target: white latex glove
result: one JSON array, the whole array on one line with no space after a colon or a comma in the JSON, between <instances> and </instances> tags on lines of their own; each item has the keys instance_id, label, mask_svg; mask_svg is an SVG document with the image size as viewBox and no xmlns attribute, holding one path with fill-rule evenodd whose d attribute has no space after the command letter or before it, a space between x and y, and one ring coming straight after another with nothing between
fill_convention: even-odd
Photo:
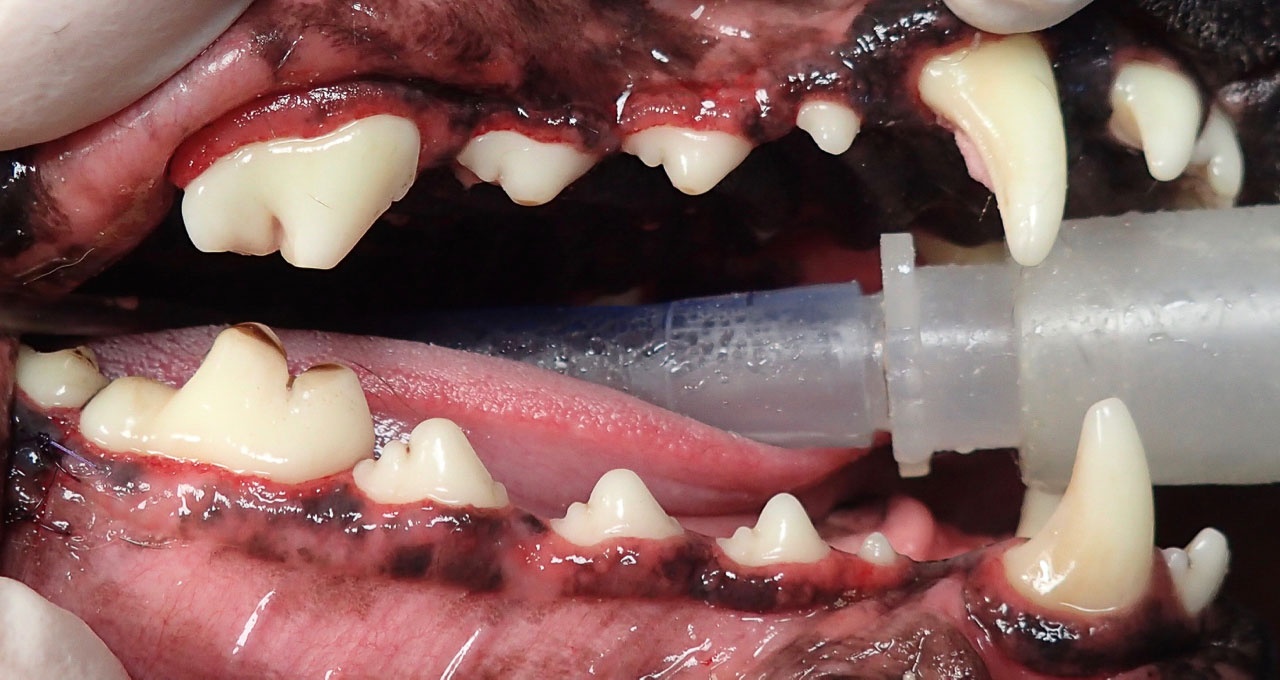
<instances>
[{"instance_id":1,"label":"white latex glove","mask_svg":"<svg viewBox=\"0 0 1280 680\"><path fill-rule=\"evenodd\" d=\"M0 678L72 678L100 680L130 680L120 662L83 620L48 601L24 584L9 578L0 578Z\"/></svg>"}]
</instances>

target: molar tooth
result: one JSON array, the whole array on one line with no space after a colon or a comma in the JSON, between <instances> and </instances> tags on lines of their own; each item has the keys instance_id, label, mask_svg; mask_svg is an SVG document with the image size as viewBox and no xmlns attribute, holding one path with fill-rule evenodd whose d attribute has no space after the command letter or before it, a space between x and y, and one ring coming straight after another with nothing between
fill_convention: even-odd
<instances>
[{"instance_id":1,"label":"molar tooth","mask_svg":"<svg viewBox=\"0 0 1280 680\"><path fill-rule=\"evenodd\" d=\"M104 387L108 384L108 380L101 374L93 352L84 346L46 353L21 345L19 351L15 370L17 387L36 403L45 408L79 408Z\"/></svg>"},{"instance_id":2,"label":"molar tooth","mask_svg":"<svg viewBox=\"0 0 1280 680\"><path fill-rule=\"evenodd\" d=\"M1041 263L1052 247L1062 221L1067 185L1067 168L1064 126L1049 58L1041 44L1031 35L1019 35L995 41L990 40L931 59L922 69L918 85L921 98L930 108L956 128L972 144L981 160L1000 211L1009 248L1016 262L1028 266Z\"/></svg>"},{"instance_id":3,"label":"molar tooth","mask_svg":"<svg viewBox=\"0 0 1280 680\"><path fill-rule=\"evenodd\" d=\"M818 534L801 503L792 495L784 493L774 496L764 507L754 528L739 527L730 539L718 538L717 543L728 556L739 564L755 567L778 563L812 563L820 561L830 552L830 548Z\"/></svg>"},{"instance_id":4,"label":"molar tooth","mask_svg":"<svg viewBox=\"0 0 1280 680\"><path fill-rule=\"evenodd\" d=\"M458 163L468 169L483 181L499 185L515 203L529 206L545 204L555 198L561 191L588 171L596 161L596 156L582 151L567 143L544 143L514 131L500 130L486 133L471 139L457 157Z\"/></svg>"},{"instance_id":5,"label":"molar tooth","mask_svg":"<svg viewBox=\"0 0 1280 680\"><path fill-rule=\"evenodd\" d=\"M360 461L352 471L356 486L374 501L387 504L413 503L429 499L452 506L471 506L479 508L504 508L509 501L505 487L493 480L460 428L449 419L435 418L422 422L413 429L407 447L403 442L393 441L384 446L380 458Z\"/></svg>"},{"instance_id":6,"label":"molar tooth","mask_svg":"<svg viewBox=\"0 0 1280 680\"><path fill-rule=\"evenodd\" d=\"M1211 207L1225 208L1233 206L1242 188L1244 169L1243 154L1234 124L1218 106L1212 106L1203 130L1192 154L1190 164L1202 175L1213 195L1205 202Z\"/></svg>"},{"instance_id":7,"label":"molar tooth","mask_svg":"<svg viewBox=\"0 0 1280 680\"><path fill-rule=\"evenodd\" d=\"M296 483L323 477L349 468L371 452L374 442L372 418L359 381L351 369L331 364L314 366L291 381L285 355L273 333L258 324L245 324L222 331L193 377L180 390L142 377L121 378L108 385L87 404L81 414L81 430L87 438L108 449L158 455L216 464L239 472L259 475L284 483Z\"/></svg>"},{"instance_id":8,"label":"molar tooth","mask_svg":"<svg viewBox=\"0 0 1280 680\"><path fill-rule=\"evenodd\" d=\"M607 540L627 537L631 538L664 539L683 534L683 530L677 521L666 514L639 477L632 470L616 469L606 473L598 480L587 503L572 503L564 518L551 520L550 525L554 531L576 545L589 546Z\"/></svg>"},{"instance_id":9,"label":"molar tooth","mask_svg":"<svg viewBox=\"0 0 1280 680\"><path fill-rule=\"evenodd\" d=\"M1215 598L1226 576L1230 555L1227 539L1219 530L1207 528L1200 531L1185 548L1171 548L1161 551L1182 604L1189 614L1196 616Z\"/></svg>"},{"instance_id":10,"label":"molar tooth","mask_svg":"<svg viewBox=\"0 0 1280 680\"><path fill-rule=\"evenodd\" d=\"M415 179L420 147L419 132L414 122L402 117L382 114L358 120L312 139L285 139L249 144L216 161L186 188L181 208L191 242L202 251L265 255L279 250L286 261L300 268L330 269L339 263L390 205L404 196Z\"/></svg>"},{"instance_id":11,"label":"molar tooth","mask_svg":"<svg viewBox=\"0 0 1280 680\"><path fill-rule=\"evenodd\" d=\"M820 149L833 155L841 155L849 149L860 129L861 119L853 109L843 104L827 101L815 100L804 103L797 114L796 125L809 134Z\"/></svg>"},{"instance_id":12,"label":"molar tooth","mask_svg":"<svg viewBox=\"0 0 1280 680\"><path fill-rule=\"evenodd\" d=\"M897 560L898 555L886 537L881 532L873 532L866 537L857 554L860 559L879 566L890 566Z\"/></svg>"},{"instance_id":13,"label":"molar tooth","mask_svg":"<svg viewBox=\"0 0 1280 680\"><path fill-rule=\"evenodd\" d=\"M1003 556L1006 573L1014 587L1032 601L1049 608L1072 611L1102 612L1121 609L1135 603L1147 590L1154 557L1154 512L1151 485L1144 449L1127 408L1120 400L1111 398L1092 405L1085 417L1072 477L1058 507L1039 532L1023 544L1010 549Z\"/></svg>"},{"instance_id":14,"label":"molar tooth","mask_svg":"<svg viewBox=\"0 0 1280 680\"><path fill-rule=\"evenodd\" d=\"M1122 143L1143 151L1151 177L1160 181L1170 181L1180 176L1192 158L1201 119L1202 105L1199 91L1187 75L1165 66L1133 60L1121 67L1112 86L1110 100L1113 111L1108 130Z\"/></svg>"},{"instance_id":15,"label":"molar tooth","mask_svg":"<svg viewBox=\"0 0 1280 680\"><path fill-rule=\"evenodd\" d=\"M699 131L671 126L655 126L631 135L624 140L622 148L626 152L636 156L650 168L662 165L675 188L688 195L699 195L708 192L742 162L752 150L751 144L741 137L721 131Z\"/></svg>"}]
</instances>

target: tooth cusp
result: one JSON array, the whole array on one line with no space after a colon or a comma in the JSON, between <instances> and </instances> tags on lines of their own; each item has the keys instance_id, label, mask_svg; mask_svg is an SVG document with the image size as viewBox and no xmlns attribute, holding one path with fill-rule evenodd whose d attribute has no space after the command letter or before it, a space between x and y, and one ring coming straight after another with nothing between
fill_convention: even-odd
<instances>
[{"instance_id":1,"label":"tooth cusp","mask_svg":"<svg viewBox=\"0 0 1280 680\"><path fill-rule=\"evenodd\" d=\"M1185 548L1169 548L1161 551L1178 596L1185 610L1192 616L1198 616L1216 597L1227 574L1230 558L1230 550L1225 535L1216 529L1207 528L1199 532Z\"/></svg>"},{"instance_id":2,"label":"tooth cusp","mask_svg":"<svg viewBox=\"0 0 1280 680\"><path fill-rule=\"evenodd\" d=\"M1184 172L1192 158L1201 120L1202 106L1200 94L1193 81L1185 74L1168 66L1140 61L1132 61L1121 67L1113 83L1110 98L1113 113L1108 127L1116 139L1127 146L1143 151L1151 177L1160 181L1172 181Z\"/></svg>"},{"instance_id":3,"label":"tooth cusp","mask_svg":"<svg viewBox=\"0 0 1280 680\"><path fill-rule=\"evenodd\" d=\"M584 547L619 538L635 538L660 540L682 535L684 531L677 521L666 514L638 475L627 469L615 469L604 474L597 482L587 503L573 503L568 509L564 518L551 520L550 525L553 531L573 543Z\"/></svg>"},{"instance_id":4,"label":"tooth cusp","mask_svg":"<svg viewBox=\"0 0 1280 680\"><path fill-rule=\"evenodd\" d=\"M858 557L865 561L878 566L889 566L896 562L899 556L885 536L879 532L873 532L864 539L857 553Z\"/></svg>"},{"instance_id":5,"label":"tooth cusp","mask_svg":"<svg viewBox=\"0 0 1280 680\"><path fill-rule=\"evenodd\" d=\"M39 406L46 408L80 408L109 383L101 373L92 350L86 347L79 347L51 352L39 352L23 344L19 349L15 372L16 386Z\"/></svg>"},{"instance_id":6,"label":"tooth cusp","mask_svg":"<svg viewBox=\"0 0 1280 680\"><path fill-rule=\"evenodd\" d=\"M765 505L754 527L739 527L731 538L717 538L717 543L723 552L738 564L753 567L784 563L814 563L820 561L830 553L830 548L819 535L799 500L789 494L777 494Z\"/></svg>"},{"instance_id":7,"label":"tooth cusp","mask_svg":"<svg viewBox=\"0 0 1280 680\"><path fill-rule=\"evenodd\" d=\"M352 470L356 486L374 501L387 504L404 504L430 500L452 506L469 506L479 508L500 508L508 505L509 499L504 486L494 481L460 427L448 419L436 418L422 422L412 431L408 445L398 441L389 442L383 449L380 458L361 461Z\"/></svg>"},{"instance_id":8,"label":"tooth cusp","mask_svg":"<svg viewBox=\"0 0 1280 680\"><path fill-rule=\"evenodd\" d=\"M568 186L588 171L595 163L596 157L569 144L541 142L515 131L499 130L482 134L470 140L457 157L458 163L472 172L483 181L500 185L514 203L528 206L541 205L549 202Z\"/></svg>"},{"instance_id":9,"label":"tooth cusp","mask_svg":"<svg viewBox=\"0 0 1280 680\"><path fill-rule=\"evenodd\" d=\"M846 105L835 102L817 100L804 103L797 112L796 126L809 134L820 149L832 155L841 155L849 149L860 130L861 120L857 113Z\"/></svg>"},{"instance_id":10,"label":"tooth cusp","mask_svg":"<svg viewBox=\"0 0 1280 680\"><path fill-rule=\"evenodd\" d=\"M736 135L720 131L701 131L671 126L655 126L630 135L624 140L622 148L626 152L636 156L649 167L663 166L673 186L681 192L691 195L699 195L710 191L748 156L753 146L745 139Z\"/></svg>"}]
</instances>

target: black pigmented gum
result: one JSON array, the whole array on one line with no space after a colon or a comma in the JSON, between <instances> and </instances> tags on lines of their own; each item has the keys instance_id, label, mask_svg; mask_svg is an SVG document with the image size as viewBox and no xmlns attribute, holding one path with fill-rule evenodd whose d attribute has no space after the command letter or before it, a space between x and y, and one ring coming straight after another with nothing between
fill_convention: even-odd
<instances>
[{"instance_id":1,"label":"black pigmented gum","mask_svg":"<svg viewBox=\"0 0 1280 680\"><path fill-rule=\"evenodd\" d=\"M21 149L0 153L0 256L15 256L35 243L30 220L30 209L34 206L46 206L50 203L43 199L42 192L37 190L36 171L30 160L30 149Z\"/></svg>"}]
</instances>

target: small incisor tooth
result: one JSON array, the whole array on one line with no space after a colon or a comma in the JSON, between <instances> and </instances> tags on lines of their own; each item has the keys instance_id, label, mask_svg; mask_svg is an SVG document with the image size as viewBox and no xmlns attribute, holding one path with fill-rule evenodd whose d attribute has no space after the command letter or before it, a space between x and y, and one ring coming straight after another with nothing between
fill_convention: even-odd
<instances>
[{"instance_id":1,"label":"small incisor tooth","mask_svg":"<svg viewBox=\"0 0 1280 680\"><path fill-rule=\"evenodd\" d=\"M846 105L829 101L815 100L804 103L797 114L796 125L809 134L820 149L832 155L841 155L849 149L860 130L861 120L857 113Z\"/></svg>"},{"instance_id":2,"label":"small incisor tooth","mask_svg":"<svg viewBox=\"0 0 1280 680\"><path fill-rule=\"evenodd\" d=\"M367 496L378 503L391 504L415 503L428 499L451 506L470 506L478 508L504 508L509 501L505 487L494 481L460 428L449 419L435 418L423 422L414 428L407 446L401 441L386 443L378 460L367 459L360 462L353 469L354 483Z\"/></svg>"},{"instance_id":3,"label":"small incisor tooth","mask_svg":"<svg viewBox=\"0 0 1280 680\"><path fill-rule=\"evenodd\" d=\"M595 485L587 503L572 503L564 518L551 520L550 525L553 531L576 545L589 546L608 540L620 538L666 539L683 534L683 530L678 522L666 514L639 477L634 472L624 469L615 469L604 474Z\"/></svg>"},{"instance_id":4,"label":"small incisor tooth","mask_svg":"<svg viewBox=\"0 0 1280 680\"><path fill-rule=\"evenodd\" d=\"M822 560L830 551L830 547L822 540L800 502L792 495L783 493L775 496L765 505L754 528L739 527L731 538L721 538L716 540L721 550L738 564L755 567L781 563L813 563Z\"/></svg>"},{"instance_id":5,"label":"small incisor tooth","mask_svg":"<svg viewBox=\"0 0 1280 680\"><path fill-rule=\"evenodd\" d=\"M1162 553L1180 600L1189 614L1195 616L1211 603L1216 596L1226 576L1230 559L1230 551L1226 537L1217 529L1207 528L1200 531L1184 549L1176 548L1165 549Z\"/></svg>"},{"instance_id":6,"label":"small incisor tooth","mask_svg":"<svg viewBox=\"0 0 1280 680\"><path fill-rule=\"evenodd\" d=\"M1031 35L1018 35L998 40L985 40L976 46L959 49L930 59L920 73L918 89L924 103L963 134L981 159L1001 215L1011 256L1020 264L1030 266L1042 263L1054 244L1062 220L1067 187L1065 130L1049 58L1042 45Z\"/></svg>"},{"instance_id":7,"label":"small incisor tooth","mask_svg":"<svg viewBox=\"0 0 1280 680\"><path fill-rule=\"evenodd\" d=\"M636 156L650 168L662 165L674 187L687 195L699 195L711 190L744 160L752 149L752 145L742 137L721 131L700 131L670 126L655 126L630 135L624 140L622 148L626 152Z\"/></svg>"},{"instance_id":8,"label":"small incisor tooth","mask_svg":"<svg viewBox=\"0 0 1280 680\"><path fill-rule=\"evenodd\" d=\"M873 532L864 539L857 556L867 562L880 566L890 566L897 560L898 555L887 538L881 532Z\"/></svg>"},{"instance_id":9,"label":"small incisor tooth","mask_svg":"<svg viewBox=\"0 0 1280 680\"><path fill-rule=\"evenodd\" d=\"M44 353L22 344L19 349L15 373L16 386L39 406L46 408L79 408L109 383L101 373L93 353L87 346Z\"/></svg>"},{"instance_id":10,"label":"small incisor tooth","mask_svg":"<svg viewBox=\"0 0 1280 680\"><path fill-rule=\"evenodd\" d=\"M1186 75L1169 67L1141 61L1132 61L1121 67L1113 83L1110 96L1112 113L1108 128L1121 143L1143 151L1150 175L1158 181L1172 181L1183 173L1192 157L1201 121L1202 107L1200 94L1193 81Z\"/></svg>"},{"instance_id":11,"label":"small incisor tooth","mask_svg":"<svg viewBox=\"0 0 1280 680\"><path fill-rule=\"evenodd\" d=\"M1154 558L1154 510L1150 478L1145 452L1127 407L1114 397L1094 404L1086 414L1071 480L1058 506L1044 525L1030 540L1007 551L1003 557L1007 576L1014 587L1031 601L1047 608L1066 611L1105 612L1126 608L1138 601L1147 591Z\"/></svg>"},{"instance_id":12,"label":"small incisor tooth","mask_svg":"<svg viewBox=\"0 0 1280 680\"><path fill-rule=\"evenodd\" d=\"M596 157L580 150L569 144L540 142L520 133L507 130L486 132L470 140L457 157L458 163L468 169L483 181L500 185L514 203L530 206L548 203L569 185L588 171L595 163Z\"/></svg>"}]
</instances>

